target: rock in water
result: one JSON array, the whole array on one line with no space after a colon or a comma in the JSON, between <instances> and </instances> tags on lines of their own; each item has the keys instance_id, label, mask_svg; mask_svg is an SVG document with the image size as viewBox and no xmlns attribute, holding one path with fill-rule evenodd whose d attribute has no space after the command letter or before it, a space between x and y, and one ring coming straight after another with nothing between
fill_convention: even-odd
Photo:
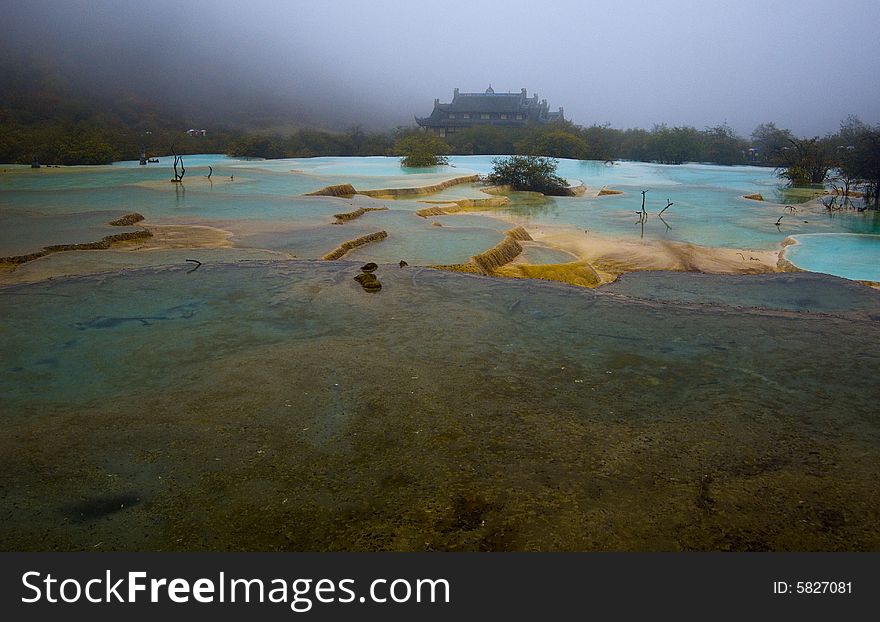
<instances>
[{"instance_id":1,"label":"rock in water","mask_svg":"<svg viewBox=\"0 0 880 622\"><path fill-rule=\"evenodd\" d=\"M353 278L359 282L365 291L370 292L378 292L381 288L381 284L375 275L371 273L362 273Z\"/></svg>"},{"instance_id":2,"label":"rock in water","mask_svg":"<svg viewBox=\"0 0 880 622\"><path fill-rule=\"evenodd\" d=\"M400 260L399 265L401 268L409 265L406 261L402 260Z\"/></svg>"},{"instance_id":3,"label":"rock in water","mask_svg":"<svg viewBox=\"0 0 880 622\"><path fill-rule=\"evenodd\" d=\"M370 262L361 267L361 270L366 273L371 273L375 271L378 267L377 263Z\"/></svg>"},{"instance_id":4,"label":"rock in water","mask_svg":"<svg viewBox=\"0 0 880 622\"><path fill-rule=\"evenodd\" d=\"M144 220L144 216L136 212L132 212L118 219L110 221L109 224L113 226L129 226Z\"/></svg>"}]
</instances>

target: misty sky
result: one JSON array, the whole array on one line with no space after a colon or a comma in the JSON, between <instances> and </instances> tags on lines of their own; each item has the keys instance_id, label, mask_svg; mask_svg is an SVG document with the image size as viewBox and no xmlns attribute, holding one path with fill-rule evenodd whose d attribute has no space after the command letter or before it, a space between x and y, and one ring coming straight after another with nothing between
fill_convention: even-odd
<instances>
[{"instance_id":1,"label":"misty sky","mask_svg":"<svg viewBox=\"0 0 880 622\"><path fill-rule=\"evenodd\" d=\"M289 105L301 121L343 126L357 122L372 129L412 123L414 115L428 115L435 97L447 102L456 86L465 91L483 91L490 82L496 91L528 89L549 100L552 110L564 105L566 116L578 124L608 123L616 127L650 127L656 123L702 127L727 122L741 135L748 135L761 122L772 121L803 136L833 132L845 116L854 113L870 124L880 123L880 59L875 30L880 21L880 0L738 0L697 2L606 0L599 2L553 1L343 1L277 2L130 0L106 2L3 1L0 35L7 46L62 58L79 77L114 86L134 86L184 99L254 105Z\"/></svg>"}]
</instances>

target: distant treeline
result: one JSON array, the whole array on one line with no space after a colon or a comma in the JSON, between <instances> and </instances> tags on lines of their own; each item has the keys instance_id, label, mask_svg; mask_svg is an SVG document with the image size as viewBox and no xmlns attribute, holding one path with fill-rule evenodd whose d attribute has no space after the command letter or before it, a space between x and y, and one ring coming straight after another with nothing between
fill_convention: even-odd
<instances>
[{"instance_id":1,"label":"distant treeline","mask_svg":"<svg viewBox=\"0 0 880 622\"><path fill-rule=\"evenodd\" d=\"M853 116L843 120L839 132L820 138L799 138L769 122L758 126L748 138L740 137L726 124L705 128L659 125L649 129L618 129L603 125L581 126L567 121L526 128L509 128L487 125L463 129L442 139L426 136L420 129L401 127L389 132L368 133L355 126L343 132L303 129L273 134L246 129L263 125L256 118L237 129L209 126L205 136L191 136L186 133L193 123L162 106L129 92L102 96L78 90L50 65L35 69L0 59L0 163L85 164L100 164L168 154L173 147L180 154L223 152L236 156L272 158L327 156L408 156L411 161L445 155L536 155L560 158L604 160L620 159L671 164L706 162L728 165L755 164L780 168L781 176L796 185L825 183L832 170L848 190L856 188L872 197L875 206L880 195L880 126L868 126Z\"/></svg>"},{"instance_id":2,"label":"distant treeline","mask_svg":"<svg viewBox=\"0 0 880 622\"><path fill-rule=\"evenodd\" d=\"M777 128L772 122L759 125L748 139L740 137L726 124L701 130L691 127L656 126L650 130L638 129L621 130L605 126L582 127L569 122L526 128L508 128L486 125L461 130L442 139L413 128L399 128L392 133L368 134L355 127L343 134L301 129L286 136L243 136L231 142L228 151L231 155L271 158L326 156L376 155L405 156L404 162L428 164L443 161L444 155L529 155L577 159L610 160L620 159L673 164L688 162L705 162L725 165L748 164L777 167L781 177L794 186L831 183L841 191L843 206L850 205L849 197L864 195L863 205L877 208L880 203L880 126L869 126L851 115L842 122L838 132L821 138L797 138L790 130Z\"/></svg>"},{"instance_id":3,"label":"distant treeline","mask_svg":"<svg viewBox=\"0 0 880 622\"><path fill-rule=\"evenodd\" d=\"M93 105L48 90L42 93L6 91L0 95L0 163L30 164L35 159L44 164L80 165L85 164L106 164L113 161L138 159L142 151L151 156L167 154L171 145L180 153L224 153L238 134L227 131L209 131L206 136L192 137L184 132L189 128L182 120L167 117L134 98L101 103L98 109Z\"/></svg>"},{"instance_id":4,"label":"distant treeline","mask_svg":"<svg viewBox=\"0 0 880 622\"><path fill-rule=\"evenodd\" d=\"M132 93L119 93L101 96L75 88L54 66L22 65L0 58L0 163L30 163L35 159L45 164L104 164L117 160L139 158L142 149L151 156L168 154L171 144L181 153L225 152L238 133L222 130L209 131L205 137L191 137L184 132L190 128L188 122L167 109Z\"/></svg>"},{"instance_id":5,"label":"distant treeline","mask_svg":"<svg viewBox=\"0 0 880 622\"><path fill-rule=\"evenodd\" d=\"M542 155L559 158L606 160L624 159L677 164L688 161L736 164L759 160L749 154L750 141L740 138L726 125L700 130L690 127L657 126L651 130L636 129L622 130L598 125L583 127L567 121L548 125L523 128L511 128L486 125L463 129L444 138L447 154L466 155ZM408 137L421 131L413 128L400 128L386 134L366 134L357 127L343 133L332 133L313 130L300 130L287 136L243 136L230 144L228 152L233 155L273 158L331 155L402 155L397 146Z\"/></svg>"},{"instance_id":6,"label":"distant treeline","mask_svg":"<svg viewBox=\"0 0 880 622\"><path fill-rule=\"evenodd\" d=\"M867 134L876 134L880 128L868 126L851 116L842 122L840 132L821 138L799 139L790 130L777 128L773 123L760 124L748 138L740 137L726 124L700 130L695 127L658 125L649 130L637 128L622 130L603 125L583 126L565 122L527 128L509 128L487 125L464 129L442 139L439 153L446 155L538 155L560 158L603 160L617 159L672 164L702 162L726 165L749 164L777 167L789 167L793 156L804 144L811 143L834 167L843 154L841 150L849 150ZM423 131L412 128L400 128L388 133L367 134L357 127L342 134L306 129L296 131L286 136L243 135L229 143L227 151L230 155L271 158L329 156L403 155L401 147Z\"/></svg>"}]
</instances>

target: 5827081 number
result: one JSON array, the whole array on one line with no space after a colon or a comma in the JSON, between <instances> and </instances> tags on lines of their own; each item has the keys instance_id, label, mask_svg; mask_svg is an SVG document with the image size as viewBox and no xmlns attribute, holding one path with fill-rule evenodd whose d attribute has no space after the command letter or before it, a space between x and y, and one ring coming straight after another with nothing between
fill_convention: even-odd
<instances>
[{"instance_id":1,"label":"5827081 number","mask_svg":"<svg viewBox=\"0 0 880 622\"><path fill-rule=\"evenodd\" d=\"M795 593L800 594L852 594L852 583L841 581L798 581L795 585Z\"/></svg>"}]
</instances>

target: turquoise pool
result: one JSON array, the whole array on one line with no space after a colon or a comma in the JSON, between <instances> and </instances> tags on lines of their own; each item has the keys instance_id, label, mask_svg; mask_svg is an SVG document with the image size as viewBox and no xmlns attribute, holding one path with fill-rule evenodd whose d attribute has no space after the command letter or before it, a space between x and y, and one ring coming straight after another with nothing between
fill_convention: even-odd
<instances>
[{"instance_id":1,"label":"turquoise pool","mask_svg":"<svg viewBox=\"0 0 880 622\"><path fill-rule=\"evenodd\" d=\"M826 234L794 235L797 243L786 248L785 257L795 265L805 270L860 280L880 282L880 235Z\"/></svg>"},{"instance_id":2,"label":"turquoise pool","mask_svg":"<svg viewBox=\"0 0 880 622\"><path fill-rule=\"evenodd\" d=\"M151 222L210 225L231 231L236 246L277 250L305 258L318 258L343 240L384 228L390 235L386 243L372 247L380 260L454 264L493 245L511 220L528 226L559 225L622 238L687 242L706 246L763 250L778 249L785 237L818 234L880 234L880 216L876 211L826 213L823 208L796 205L794 212L772 201L783 199L782 190L772 169L743 166L734 167L694 164L674 166L627 162L559 161L559 173L573 182L583 182L590 190L586 196L538 200L514 195L510 204L479 218L458 215L438 218L444 229L410 215L426 205L416 199L380 201L359 196L352 200L302 196L327 185L349 183L360 189L394 188L428 185L469 174L485 174L491 170L493 156L452 156L448 166L425 169L401 169L397 157L331 157L278 160L242 160L215 154L184 157L188 172L183 184L171 184L170 158L162 157L157 165L138 166L134 161L103 167L76 167L33 170L14 166L0 176L0 256L34 252L67 236L72 241L87 241L107 234L106 222L126 212L139 211ZM864 271L850 272L849 266L872 262L876 249L868 243L836 250L837 268L824 264L816 269L861 279ZM334 214L365 206L391 207L388 213L374 212L341 227L332 225ZM485 197L475 185L450 188L427 200ZM641 206L641 190L647 190L648 221L642 223L635 213ZM595 192L605 185L625 192L621 195L596 197ZM768 201L749 201L741 196L760 192ZM845 259L840 253L868 254ZM660 218L667 201L675 203ZM208 164L215 170L208 180Z\"/></svg>"}]
</instances>

